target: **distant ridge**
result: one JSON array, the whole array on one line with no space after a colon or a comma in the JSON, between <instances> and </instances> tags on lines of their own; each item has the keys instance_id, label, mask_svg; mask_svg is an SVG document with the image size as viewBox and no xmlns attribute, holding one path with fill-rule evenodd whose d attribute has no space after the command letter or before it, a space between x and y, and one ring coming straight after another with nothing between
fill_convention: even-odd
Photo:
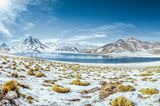
<instances>
[{"instance_id":1,"label":"distant ridge","mask_svg":"<svg viewBox=\"0 0 160 106\"><path fill-rule=\"evenodd\" d=\"M126 52L130 52L145 51L160 50L160 43L152 43L144 41L142 41L138 39L132 37L126 40L120 39L118 40L114 43L110 43L98 48L99 49L97 49L91 52L94 53L115 53Z\"/></svg>"},{"instance_id":2,"label":"distant ridge","mask_svg":"<svg viewBox=\"0 0 160 106\"><path fill-rule=\"evenodd\" d=\"M6 43L2 43L0 46L0 52L11 53L40 53L45 52L43 53L60 52L68 52L85 53L101 53L105 54L110 53L117 53L128 52L132 52L132 53L141 51L144 52L151 52L160 53L160 42L152 43L140 40L132 37L126 40L120 39L118 40L114 43L110 43L100 47L93 45L81 44L77 43L65 42L43 42L43 43L38 39L31 36L29 36L29 37L20 42L17 42L13 45L7 45Z\"/></svg>"}]
</instances>

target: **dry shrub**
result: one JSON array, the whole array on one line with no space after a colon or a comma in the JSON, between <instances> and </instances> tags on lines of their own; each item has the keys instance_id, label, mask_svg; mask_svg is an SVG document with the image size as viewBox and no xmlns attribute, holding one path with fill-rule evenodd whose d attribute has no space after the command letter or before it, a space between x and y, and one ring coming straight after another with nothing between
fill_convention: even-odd
<instances>
[{"instance_id":1,"label":"dry shrub","mask_svg":"<svg viewBox=\"0 0 160 106\"><path fill-rule=\"evenodd\" d=\"M157 69L157 73L160 73L160 69Z\"/></svg>"},{"instance_id":2,"label":"dry shrub","mask_svg":"<svg viewBox=\"0 0 160 106\"><path fill-rule=\"evenodd\" d=\"M158 79L148 78L149 77L145 77L141 79L143 80L141 81L147 81L154 82L158 81Z\"/></svg>"},{"instance_id":3,"label":"dry shrub","mask_svg":"<svg viewBox=\"0 0 160 106\"><path fill-rule=\"evenodd\" d=\"M27 72L27 75L35 75L34 72L34 70L33 69L29 69Z\"/></svg>"},{"instance_id":4,"label":"dry shrub","mask_svg":"<svg viewBox=\"0 0 160 106\"><path fill-rule=\"evenodd\" d=\"M99 98L102 99L103 99L111 95L112 94L116 93L117 91L116 86L111 84L107 85L102 86L100 91Z\"/></svg>"},{"instance_id":5,"label":"dry shrub","mask_svg":"<svg viewBox=\"0 0 160 106\"><path fill-rule=\"evenodd\" d=\"M135 91L135 88L132 86L128 85L126 86L122 85L118 85L117 87L117 91L120 92L124 92Z\"/></svg>"},{"instance_id":6,"label":"dry shrub","mask_svg":"<svg viewBox=\"0 0 160 106\"><path fill-rule=\"evenodd\" d=\"M27 101L32 104L33 102L33 97L31 96L27 96Z\"/></svg>"},{"instance_id":7,"label":"dry shrub","mask_svg":"<svg viewBox=\"0 0 160 106\"><path fill-rule=\"evenodd\" d=\"M10 75L13 77L16 78L20 77L19 76L18 72L14 72Z\"/></svg>"},{"instance_id":8,"label":"dry shrub","mask_svg":"<svg viewBox=\"0 0 160 106\"><path fill-rule=\"evenodd\" d=\"M104 85L108 83L105 81L100 81L99 83L100 85Z\"/></svg>"},{"instance_id":9,"label":"dry shrub","mask_svg":"<svg viewBox=\"0 0 160 106\"><path fill-rule=\"evenodd\" d=\"M50 71L50 69L48 65L45 69L45 71Z\"/></svg>"},{"instance_id":10,"label":"dry shrub","mask_svg":"<svg viewBox=\"0 0 160 106\"><path fill-rule=\"evenodd\" d=\"M24 64L24 66L26 69L30 69L30 66L26 64Z\"/></svg>"},{"instance_id":11,"label":"dry shrub","mask_svg":"<svg viewBox=\"0 0 160 106\"><path fill-rule=\"evenodd\" d=\"M155 94L159 94L159 91L157 89L151 88L143 88L139 91L143 94L151 95Z\"/></svg>"},{"instance_id":12,"label":"dry shrub","mask_svg":"<svg viewBox=\"0 0 160 106\"><path fill-rule=\"evenodd\" d=\"M139 76L152 76L154 74L150 73L143 73Z\"/></svg>"},{"instance_id":13,"label":"dry shrub","mask_svg":"<svg viewBox=\"0 0 160 106\"><path fill-rule=\"evenodd\" d=\"M3 68L2 64L1 66L0 64L0 68Z\"/></svg>"},{"instance_id":14,"label":"dry shrub","mask_svg":"<svg viewBox=\"0 0 160 106\"><path fill-rule=\"evenodd\" d=\"M9 92L10 91L15 91L18 95L19 97L20 94L18 86L16 81L12 80L7 82L3 85L2 90L2 92L5 94Z\"/></svg>"},{"instance_id":15,"label":"dry shrub","mask_svg":"<svg viewBox=\"0 0 160 106\"><path fill-rule=\"evenodd\" d=\"M87 86L91 83L87 82L82 82L78 79L74 80L70 83L72 84L75 85L86 86Z\"/></svg>"},{"instance_id":16,"label":"dry shrub","mask_svg":"<svg viewBox=\"0 0 160 106\"><path fill-rule=\"evenodd\" d=\"M39 78L42 77L46 77L46 74L39 72L35 75L35 76Z\"/></svg>"},{"instance_id":17,"label":"dry shrub","mask_svg":"<svg viewBox=\"0 0 160 106\"><path fill-rule=\"evenodd\" d=\"M119 97L111 101L111 106L134 106L133 102L128 99L125 97Z\"/></svg>"},{"instance_id":18,"label":"dry shrub","mask_svg":"<svg viewBox=\"0 0 160 106\"><path fill-rule=\"evenodd\" d=\"M60 93L66 93L70 92L70 89L68 88L62 87L64 86L54 85L52 88L55 92Z\"/></svg>"},{"instance_id":19,"label":"dry shrub","mask_svg":"<svg viewBox=\"0 0 160 106\"><path fill-rule=\"evenodd\" d=\"M44 80L42 85L52 87L53 85L54 83L55 85L56 80Z\"/></svg>"},{"instance_id":20,"label":"dry shrub","mask_svg":"<svg viewBox=\"0 0 160 106\"><path fill-rule=\"evenodd\" d=\"M39 69L38 65L37 67L36 65L33 70L36 71L40 70Z\"/></svg>"},{"instance_id":21,"label":"dry shrub","mask_svg":"<svg viewBox=\"0 0 160 106\"><path fill-rule=\"evenodd\" d=\"M3 61L2 64L7 64L7 62Z\"/></svg>"},{"instance_id":22,"label":"dry shrub","mask_svg":"<svg viewBox=\"0 0 160 106\"><path fill-rule=\"evenodd\" d=\"M25 78L25 76L23 75L19 75L19 78Z\"/></svg>"}]
</instances>

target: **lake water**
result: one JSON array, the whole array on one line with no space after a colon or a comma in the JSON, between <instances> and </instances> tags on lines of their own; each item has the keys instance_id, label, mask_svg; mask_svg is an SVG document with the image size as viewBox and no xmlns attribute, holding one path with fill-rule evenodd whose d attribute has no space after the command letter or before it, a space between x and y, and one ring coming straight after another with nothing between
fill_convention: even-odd
<instances>
[{"instance_id":1,"label":"lake water","mask_svg":"<svg viewBox=\"0 0 160 106\"><path fill-rule=\"evenodd\" d=\"M37 58L49 60L63 61L66 62L72 62L89 63L132 63L145 62L149 62L160 61L160 58L158 57L113 57L109 55L92 54L83 54L67 53L49 53L51 54L45 53L34 53L36 54L30 53L20 53L15 55L26 56Z\"/></svg>"}]
</instances>

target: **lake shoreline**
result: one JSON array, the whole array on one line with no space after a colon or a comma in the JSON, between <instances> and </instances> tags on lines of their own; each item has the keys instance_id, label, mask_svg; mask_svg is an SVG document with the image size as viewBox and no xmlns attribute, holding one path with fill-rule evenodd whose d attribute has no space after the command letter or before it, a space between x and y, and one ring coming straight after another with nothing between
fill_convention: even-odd
<instances>
[{"instance_id":1,"label":"lake shoreline","mask_svg":"<svg viewBox=\"0 0 160 106\"><path fill-rule=\"evenodd\" d=\"M26 56L22 56L10 54L0 54L0 56L8 56L20 58L25 58L33 60L35 59L38 60L43 60L47 62L47 61L52 62L60 63L71 64L77 64L85 66L97 66L112 67L117 67L124 68L122 67L131 68L136 68L134 67L139 68L150 67L159 66L160 62L160 61L152 62L148 62L134 63L103 63L105 64L101 63L87 63L73 62L68 62L62 61L52 60L42 59L34 57Z\"/></svg>"}]
</instances>

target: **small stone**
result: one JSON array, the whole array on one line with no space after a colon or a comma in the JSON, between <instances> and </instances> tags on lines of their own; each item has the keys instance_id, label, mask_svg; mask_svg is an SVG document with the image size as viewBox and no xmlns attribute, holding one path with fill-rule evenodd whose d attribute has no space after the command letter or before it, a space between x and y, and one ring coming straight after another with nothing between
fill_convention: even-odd
<instances>
[{"instance_id":1,"label":"small stone","mask_svg":"<svg viewBox=\"0 0 160 106\"><path fill-rule=\"evenodd\" d=\"M18 97L17 93L14 91L9 91L5 96L5 98L10 100L11 99L17 99Z\"/></svg>"},{"instance_id":2,"label":"small stone","mask_svg":"<svg viewBox=\"0 0 160 106\"><path fill-rule=\"evenodd\" d=\"M0 106L12 106L12 105L9 100L1 100L0 102Z\"/></svg>"}]
</instances>

